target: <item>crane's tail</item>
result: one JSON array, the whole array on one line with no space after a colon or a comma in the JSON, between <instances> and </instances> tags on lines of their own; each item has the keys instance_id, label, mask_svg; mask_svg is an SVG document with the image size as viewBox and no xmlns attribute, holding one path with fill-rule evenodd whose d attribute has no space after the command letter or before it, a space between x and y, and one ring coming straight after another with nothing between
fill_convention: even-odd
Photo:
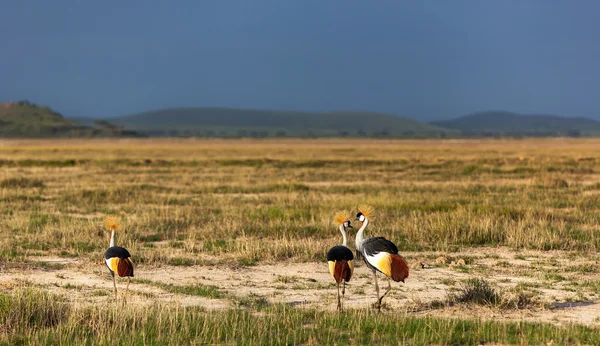
<instances>
[{"instance_id":1,"label":"crane's tail","mask_svg":"<svg viewBox=\"0 0 600 346\"><path fill-rule=\"evenodd\" d=\"M340 282L344 281L348 282L351 278L353 273L353 265L352 261L342 260L338 261L329 261L330 267L330 272L336 282Z\"/></svg>"},{"instance_id":2,"label":"crane's tail","mask_svg":"<svg viewBox=\"0 0 600 346\"><path fill-rule=\"evenodd\" d=\"M118 260L117 271L119 276L122 277L133 277L134 275L134 270L133 265L129 258L123 258Z\"/></svg>"},{"instance_id":3,"label":"crane's tail","mask_svg":"<svg viewBox=\"0 0 600 346\"><path fill-rule=\"evenodd\" d=\"M390 254L391 275L390 275L393 280L397 282L401 281L403 282L409 275L409 268L406 262L403 258L398 255L394 254Z\"/></svg>"}]
</instances>

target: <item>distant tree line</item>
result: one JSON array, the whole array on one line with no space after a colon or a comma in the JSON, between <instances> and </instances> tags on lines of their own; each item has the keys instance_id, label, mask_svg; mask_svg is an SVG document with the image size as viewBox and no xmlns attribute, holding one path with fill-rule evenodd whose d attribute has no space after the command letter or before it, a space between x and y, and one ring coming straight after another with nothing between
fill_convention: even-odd
<instances>
[{"instance_id":1,"label":"distant tree line","mask_svg":"<svg viewBox=\"0 0 600 346\"><path fill-rule=\"evenodd\" d=\"M182 130L173 129L169 130L154 130L144 131L143 133L152 137L188 137L211 138L283 138L287 137L296 138L340 137L343 138L445 138L451 136L445 132L418 132L410 130L395 134L385 129L378 131L367 132L363 130L341 130L336 132L305 130L288 131L284 130L252 130L246 129L216 130L210 129L202 130L188 129Z\"/></svg>"},{"instance_id":2,"label":"distant tree line","mask_svg":"<svg viewBox=\"0 0 600 346\"><path fill-rule=\"evenodd\" d=\"M575 138L583 136L581 130L575 129L574 130L560 131L515 131L507 132L485 131L462 131L461 135L465 137L476 138L498 138L509 137L513 138L515 137L519 138L532 137L571 137Z\"/></svg>"}]
</instances>

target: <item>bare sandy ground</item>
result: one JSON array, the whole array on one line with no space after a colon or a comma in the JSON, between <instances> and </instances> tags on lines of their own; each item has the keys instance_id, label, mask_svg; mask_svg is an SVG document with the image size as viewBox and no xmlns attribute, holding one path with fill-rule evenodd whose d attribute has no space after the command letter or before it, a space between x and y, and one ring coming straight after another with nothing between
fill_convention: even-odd
<instances>
[{"instance_id":1,"label":"bare sandy ground","mask_svg":"<svg viewBox=\"0 0 600 346\"><path fill-rule=\"evenodd\" d=\"M540 321L560 324L567 323L600 324L600 307L598 303L600 286L600 272L595 253L579 254L566 252L516 251L500 248L474 248L452 253L404 253L412 269L406 283L392 283L392 292L384 299L385 307L383 313L488 319ZM224 309L238 306L249 298L269 303L285 303L293 306L332 310L336 310L336 289L326 263L287 263L245 267L229 266L174 266L153 267L142 265L136 265L136 276L132 281L129 294L124 296L126 280L118 279L119 299L131 304L144 304L163 303L203 307L207 309ZM111 278L105 266L99 263L81 263L77 260L58 258L31 258L36 261L61 264L63 268L55 269L51 266L35 266L26 270L0 264L0 290L7 291L19 286L36 286L62 295L76 304L109 304L114 302ZM428 304L436 300L445 301L449 294L461 288L468 278L483 278L494 284L498 289L508 293L519 287L531 293L533 303L522 309L501 309L492 307L461 304L431 309ZM358 262L353 278L346 288L345 309L369 309L376 300L371 271ZM160 284L187 285L215 285L224 293L224 298L216 299L191 295L170 293ZM380 288L387 287L387 281L379 275Z\"/></svg>"}]
</instances>

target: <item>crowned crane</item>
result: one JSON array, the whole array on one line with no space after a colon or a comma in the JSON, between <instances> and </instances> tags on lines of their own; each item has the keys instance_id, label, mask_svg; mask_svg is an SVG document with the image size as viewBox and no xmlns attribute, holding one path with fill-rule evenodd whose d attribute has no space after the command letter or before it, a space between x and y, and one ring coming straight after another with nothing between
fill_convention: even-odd
<instances>
[{"instance_id":1,"label":"crowned crane","mask_svg":"<svg viewBox=\"0 0 600 346\"><path fill-rule=\"evenodd\" d=\"M335 213L334 220L335 224L338 225L340 231L343 239L342 245L333 246L327 253L327 259L329 267L329 271L333 278L336 282L338 303L337 307L338 311L343 309L342 303L345 292L345 283L351 280L354 268L353 261L354 257L352 251L347 246L347 238L346 229L351 227L349 217L351 216L345 212L341 211ZM340 283L342 283L342 297L340 300Z\"/></svg>"},{"instance_id":2,"label":"crowned crane","mask_svg":"<svg viewBox=\"0 0 600 346\"><path fill-rule=\"evenodd\" d=\"M117 296L117 290L115 272L121 277L127 277L127 283L126 294L130 283L130 277L134 276L133 264L130 259L131 255L124 247L115 246L115 233L120 227L120 222L116 217L110 216L105 219L105 226L111 230L110 246L105 253L104 257L107 266L113 278L114 292L116 298Z\"/></svg>"},{"instance_id":3,"label":"crowned crane","mask_svg":"<svg viewBox=\"0 0 600 346\"><path fill-rule=\"evenodd\" d=\"M356 236L355 241L357 252L361 254L367 267L372 270L377 296L377 301L375 305L379 311L381 308L381 303L386 294L391 290L391 283L390 278L397 282L405 280L409 274L409 269L407 263L398 253L398 249L396 245L383 237L364 238L364 231L369 222L369 218L374 215L374 208L367 206L360 206L355 220L359 220L362 224ZM379 289L377 281L377 272L384 274L388 280L388 286L383 295L379 297Z\"/></svg>"}]
</instances>

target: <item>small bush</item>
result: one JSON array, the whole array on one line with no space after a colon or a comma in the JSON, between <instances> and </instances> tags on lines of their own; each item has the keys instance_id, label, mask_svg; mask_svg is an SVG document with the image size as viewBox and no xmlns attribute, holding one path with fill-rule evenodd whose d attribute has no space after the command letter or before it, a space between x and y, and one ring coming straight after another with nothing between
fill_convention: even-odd
<instances>
[{"instance_id":1,"label":"small bush","mask_svg":"<svg viewBox=\"0 0 600 346\"><path fill-rule=\"evenodd\" d=\"M519 285L508 291L502 291L496 288L485 279L477 278L472 278L467 281L458 291L450 294L445 303L438 301L433 302L430 306L432 308L438 308L459 303L483 305L503 309L523 309L536 306L543 307L544 305L535 299L535 293L525 289Z\"/></svg>"},{"instance_id":2,"label":"small bush","mask_svg":"<svg viewBox=\"0 0 600 346\"><path fill-rule=\"evenodd\" d=\"M472 303L480 305L487 305L496 306L502 302L502 298L500 293L486 280L478 278L474 278L469 280L459 289L458 293L453 294L452 301L459 303Z\"/></svg>"}]
</instances>

